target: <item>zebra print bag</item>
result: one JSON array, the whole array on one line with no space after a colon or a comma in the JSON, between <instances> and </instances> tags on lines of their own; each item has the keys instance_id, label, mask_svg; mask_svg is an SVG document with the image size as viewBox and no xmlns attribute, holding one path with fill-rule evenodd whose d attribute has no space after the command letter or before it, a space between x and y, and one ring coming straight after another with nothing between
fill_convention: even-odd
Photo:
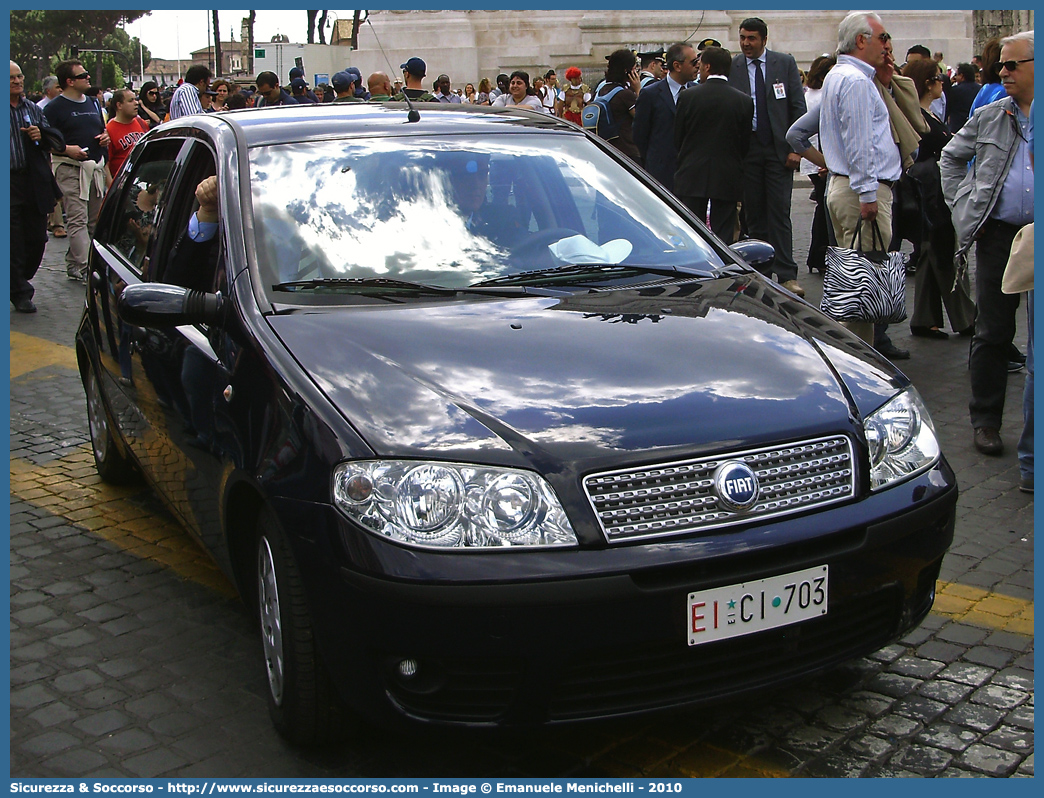
<instances>
[{"instance_id":1,"label":"zebra print bag","mask_svg":"<svg viewBox=\"0 0 1044 798\"><path fill-rule=\"evenodd\" d=\"M906 264L909 256L904 252L886 252L879 228L875 219L872 237L872 248L870 252L861 251L860 225L855 230L850 248L828 246L825 257L826 271L823 280L823 291L820 310L837 321L861 321L877 323L897 323L906 319L905 290Z\"/></svg>"}]
</instances>

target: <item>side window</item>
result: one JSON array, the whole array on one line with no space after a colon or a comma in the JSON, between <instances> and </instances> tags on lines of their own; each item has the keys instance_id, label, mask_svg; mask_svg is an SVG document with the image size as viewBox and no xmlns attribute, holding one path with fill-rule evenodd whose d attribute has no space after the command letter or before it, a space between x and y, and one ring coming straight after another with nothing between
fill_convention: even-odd
<instances>
[{"instance_id":1,"label":"side window","mask_svg":"<svg viewBox=\"0 0 1044 798\"><path fill-rule=\"evenodd\" d=\"M166 190L183 141L179 139L164 139L148 144L146 150L134 166L116 214L112 245L137 271L141 272L150 241L155 230L155 222L166 200Z\"/></svg>"},{"instance_id":2,"label":"side window","mask_svg":"<svg viewBox=\"0 0 1044 798\"><path fill-rule=\"evenodd\" d=\"M203 180L216 174L215 159L208 147L194 140L185 162L185 166L172 192L171 201L162 223L164 229L162 243L163 255L156 258L154 264L154 275L150 275L149 280L178 285L204 291L213 291L219 282L218 277L223 263L220 224L216 235L205 241L195 242L188 236L189 221L199 206L195 194L196 188Z\"/></svg>"}]
</instances>

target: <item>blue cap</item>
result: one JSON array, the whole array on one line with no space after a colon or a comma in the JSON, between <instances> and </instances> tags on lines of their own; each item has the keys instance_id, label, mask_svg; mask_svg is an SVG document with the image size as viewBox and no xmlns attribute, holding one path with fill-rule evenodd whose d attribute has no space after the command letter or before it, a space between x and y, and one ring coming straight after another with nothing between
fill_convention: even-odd
<instances>
[{"instance_id":1,"label":"blue cap","mask_svg":"<svg viewBox=\"0 0 1044 798\"><path fill-rule=\"evenodd\" d=\"M422 78L426 76L426 65L424 61L417 57L412 57L406 62L400 65L400 68L408 72L416 77L420 77Z\"/></svg>"},{"instance_id":2,"label":"blue cap","mask_svg":"<svg viewBox=\"0 0 1044 798\"><path fill-rule=\"evenodd\" d=\"M297 78L303 78L304 74L303 70L296 66L290 70L289 74L289 78L291 81Z\"/></svg>"},{"instance_id":3,"label":"blue cap","mask_svg":"<svg viewBox=\"0 0 1044 798\"><path fill-rule=\"evenodd\" d=\"M334 74L331 79L331 86L336 91L344 91L348 90L350 85L355 81L354 75L353 75L346 71L341 71Z\"/></svg>"}]
</instances>

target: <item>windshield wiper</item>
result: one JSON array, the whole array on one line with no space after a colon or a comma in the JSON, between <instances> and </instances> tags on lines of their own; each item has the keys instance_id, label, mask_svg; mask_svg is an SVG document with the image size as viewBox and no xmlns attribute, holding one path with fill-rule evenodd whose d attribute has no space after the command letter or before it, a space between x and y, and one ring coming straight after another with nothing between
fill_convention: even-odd
<instances>
[{"instance_id":1,"label":"windshield wiper","mask_svg":"<svg viewBox=\"0 0 1044 798\"><path fill-rule=\"evenodd\" d=\"M293 292L318 288L329 288L381 298L397 294L404 295L455 296L462 293L501 296L561 296L570 293L548 289L535 289L524 286L503 286L481 284L458 288L435 286L389 278L317 278L305 280L288 281L273 285L272 291Z\"/></svg>"},{"instance_id":2,"label":"windshield wiper","mask_svg":"<svg viewBox=\"0 0 1044 798\"><path fill-rule=\"evenodd\" d=\"M618 264L585 264L574 263L561 266L506 275L476 283L474 287L502 285L532 285L544 283L569 282L582 282L586 280L601 280L645 274L652 274L680 278L690 277L697 278L718 276L718 271L683 271L673 268Z\"/></svg>"},{"instance_id":3,"label":"windshield wiper","mask_svg":"<svg viewBox=\"0 0 1044 798\"><path fill-rule=\"evenodd\" d=\"M345 289L351 292L377 296L392 293L422 293L436 295L455 295L455 289L444 288L388 278L315 278L306 280L297 280L278 283L272 286L272 290L290 292L319 288Z\"/></svg>"}]
</instances>

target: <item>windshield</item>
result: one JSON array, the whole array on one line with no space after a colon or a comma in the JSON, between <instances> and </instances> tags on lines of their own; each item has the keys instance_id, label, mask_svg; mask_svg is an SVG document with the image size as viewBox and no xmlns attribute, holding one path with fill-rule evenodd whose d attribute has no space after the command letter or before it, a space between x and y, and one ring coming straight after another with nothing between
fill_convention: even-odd
<instances>
[{"instance_id":1,"label":"windshield","mask_svg":"<svg viewBox=\"0 0 1044 798\"><path fill-rule=\"evenodd\" d=\"M588 142L576 136L510 134L492 136L483 141L452 137L362 139L271 145L251 150L251 185L258 259L262 280L273 301L285 303L310 292L352 292L361 281L390 280L456 289L525 272L589 264L592 272L640 274L642 266L664 273L678 268L707 275L724 265L719 255L692 227L617 163ZM638 271L604 269L615 265L639 267Z\"/></svg>"}]
</instances>

